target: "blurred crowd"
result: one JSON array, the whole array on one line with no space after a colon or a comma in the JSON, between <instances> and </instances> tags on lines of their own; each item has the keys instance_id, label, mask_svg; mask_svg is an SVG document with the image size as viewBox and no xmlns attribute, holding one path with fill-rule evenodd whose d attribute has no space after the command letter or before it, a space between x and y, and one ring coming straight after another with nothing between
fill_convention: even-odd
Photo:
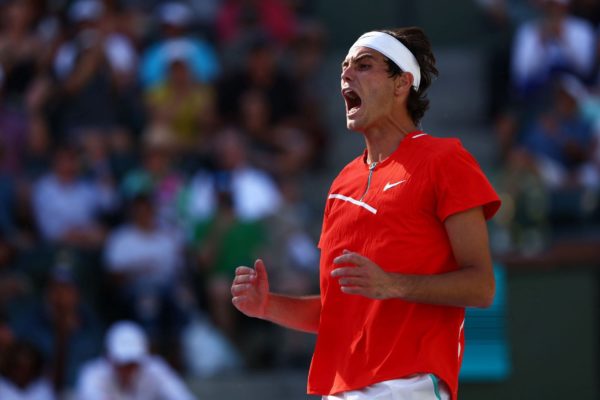
<instances>
[{"instance_id":1,"label":"blurred crowd","mask_svg":"<svg viewBox=\"0 0 600 400\"><path fill-rule=\"evenodd\" d=\"M477 0L483 13L488 42L484 44L487 60L488 118L497 133L499 175L496 182L504 200L501 212L495 221L497 225L492 243L497 252L531 256L542 253L559 240L600 240L600 2L593 0Z\"/></svg>"},{"instance_id":2,"label":"blurred crowd","mask_svg":"<svg viewBox=\"0 0 600 400\"><path fill-rule=\"evenodd\" d=\"M275 327L244 318L231 307L229 287L235 266L252 264L259 255L270 266L272 287L297 294L316 291L318 258L312 223L321 216L303 201L301 181L323 167L323 153L327 146L319 81L327 33L314 17L313 2L298 0L1 0L0 5L0 399L53 399L70 392L80 399L111 398L151 399L147 394L99 396L99 388L114 385L100 380L118 376L116 386L153 392L175 390L160 398L190 399L178 377L204 377L251 368L306 366L311 348L305 336L286 333Z\"/></svg>"},{"instance_id":3,"label":"blurred crowd","mask_svg":"<svg viewBox=\"0 0 600 400\"><path fill-rule=\"evenodd\" d=\"M312 350L311 338L243 317L231 307L229 287L234 268L262 257L269 267L272 289L301 294L318 291L316 236L321 213L306 202L302 182L323 169L328 143L321 80L328 33L315 16L315 0L0 0L0 399L52 400L71 393L76 399L115 398L145 398L164 389L167 399L193 398L181 378L201 378L259 368L306 366ZM537 254L559 237L600 237L600 2L593 0L476 0L481 9L487 61L488 120L496 132L498 145L495 183L503 199L503 208L493 223L492 245L497 253Z\"/></svg>"}]
</instances>

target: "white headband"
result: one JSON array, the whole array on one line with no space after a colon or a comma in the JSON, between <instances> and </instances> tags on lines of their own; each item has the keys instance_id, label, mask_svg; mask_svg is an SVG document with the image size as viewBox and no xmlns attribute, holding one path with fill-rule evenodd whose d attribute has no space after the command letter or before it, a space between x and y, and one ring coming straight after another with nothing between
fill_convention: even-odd
<instances>
[{"instance_id":1,"label":"white headband","mask_svg":"<svg viewBox=\"0 0 600 400\"><path fill-rule=\"evenodd\" d=\"M381 53L394 62L402 71L409 72L413 75L413 87L418 90L421 76L419 64L413 54L399 40L388 34L382 32L372 31L364 34L351 46L350 51L355 47L365 47L373 49Z\"/></svg>"}]
</instances>

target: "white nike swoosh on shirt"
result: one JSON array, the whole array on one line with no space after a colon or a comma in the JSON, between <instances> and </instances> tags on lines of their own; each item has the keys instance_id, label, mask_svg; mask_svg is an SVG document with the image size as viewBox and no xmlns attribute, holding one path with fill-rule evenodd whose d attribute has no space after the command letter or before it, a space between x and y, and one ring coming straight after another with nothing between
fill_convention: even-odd
<instances>
[{"instance_id":1,"label":"white nike swoosh on shirt","mask_svg":"<svg viewBox=\"0 0 600 400\"><path fill-rule=\"evenodd\" d=\"M392 188L405 182L406 182L406 180L402 180L394 183L387 182L385 186L384 185L383 191L387 191L387 190Z\"/></svg>"}]
</instances>

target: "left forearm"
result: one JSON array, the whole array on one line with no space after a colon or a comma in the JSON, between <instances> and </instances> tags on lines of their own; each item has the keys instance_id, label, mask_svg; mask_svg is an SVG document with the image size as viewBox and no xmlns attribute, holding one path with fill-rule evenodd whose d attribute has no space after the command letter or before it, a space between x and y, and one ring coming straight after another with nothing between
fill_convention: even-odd
<instances>
[{"instance_id":1,"label":"left forearm","mask_svg":"<svg viewBox=\"0 0 600 400\"><path fill-rule=\"evenodd\" d=\"M487 230L481 206L450 216L444 222L458 269L448 273L428 275L411 275L387 272L368 258L346 249L333 260L334 264L346 265L332 270L331 276L338 281L341 291L347 294L363 296L378 299L398 298L413 302L463 307L489 307L494 299L495 287L492 259L489 251Z\"/></svg>"},{"instance_id":2,"label":"left forearm","mask_svg":"<svg viewBox=\"0 0 600 400\"><path fill-rule=\"evenodd\" d=\"M488 307L492 304L495 292L495 284L493 272L470 267L465 267L456 271L433 275L420 275L390 274L390 296L413 302L464 307Z\"/></svg>"}]
</instances>

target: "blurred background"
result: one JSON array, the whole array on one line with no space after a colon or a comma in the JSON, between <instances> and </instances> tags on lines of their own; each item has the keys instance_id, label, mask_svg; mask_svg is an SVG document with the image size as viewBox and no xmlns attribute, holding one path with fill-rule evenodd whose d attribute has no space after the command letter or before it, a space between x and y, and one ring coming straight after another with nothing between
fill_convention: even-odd
<instances>
[{"instance_id":1,"label":"blurred background","mask_svg":"<svg viewBox=\"0 0 600 400\"><path fill-rule=\"evenodd\" d=\"M274 291L303 295L318 292L318 240L325 195L339 169L363 150L362 137L345 129L344 103L339 93L339 66L352 42L366 30L418 24L429 34L441 73L430 89L431 106L422 128L432 135L458 137L476 157L503 199L503 207L489 226L498 284L497 300L489 310L469 310L466 325L467 344L460 393L462 399L598 399L598 268L600 264L600 0L376 0L371 2L310 0L0 0L0 399L83 399L98 378L90 367L111 357L136 365L143 362L126 352L129 331L160 363L163 373L188 388L163 398L236 399L306 399L305 384L314 338L242 316L231 307L229 288L235 266L250 265L259 256L265 260ZM120 320L136 321L146 338L138 339L135 327L118 337L106 331Z\"/></svg>"}]
</instances>

